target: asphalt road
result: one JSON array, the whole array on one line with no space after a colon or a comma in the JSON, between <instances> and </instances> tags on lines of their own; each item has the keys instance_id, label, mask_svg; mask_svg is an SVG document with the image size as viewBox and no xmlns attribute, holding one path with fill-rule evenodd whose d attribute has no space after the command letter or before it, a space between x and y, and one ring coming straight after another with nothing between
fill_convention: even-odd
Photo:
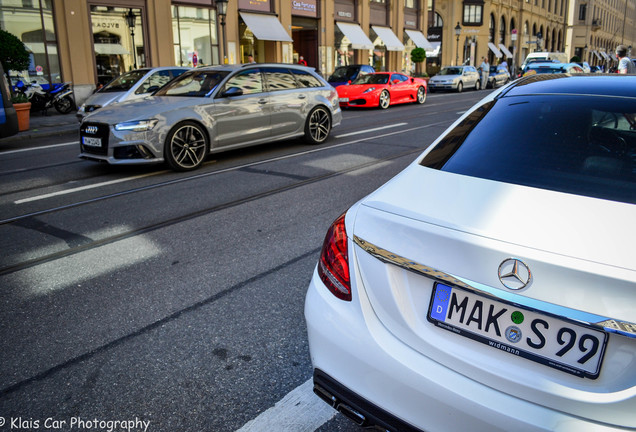
<instances>
[{"instance_id":1,"label":"asphalt road","mask_svg":"<svg viewBox=\"0 0 636 432\"><path fill-rule=\"evenodd\" d=\"M384 183L410 163L466 109L488 93L432 94L424 105L395 106L387 110L345 110L343 123L322 146L307 146L298 139L213 156L198 172L176 174L161 167L111 167L77 159L78 146L74 135L28 141L19 149L0 149L0 350L0 430L66 430L231 431L242 430L313 431L359 431L355 425L331 411L313 417L326 404L314 400L307 384L312 374L303 314L304 293L316 263L324 234L332 221L355 202ZM306 396L306 405L284 399L289 394ZM267 412L279 424L264 423ZM287 411L294 420L284 420Z\"/></svg>"}]
</instances>

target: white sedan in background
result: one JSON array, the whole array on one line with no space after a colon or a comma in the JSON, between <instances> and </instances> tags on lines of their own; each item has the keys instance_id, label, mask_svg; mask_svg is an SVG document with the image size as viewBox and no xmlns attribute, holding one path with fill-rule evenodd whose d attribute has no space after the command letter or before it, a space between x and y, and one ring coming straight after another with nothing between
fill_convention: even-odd
<instances>
[{"instance_id":1,"label":"white sedan in background","mask_svg":"<svg viewBox=\"0 0 636 432\"><path fill-rule=\"evenodd\" d=\"M636 430L636 421L636 107L636 76L559 74L524 77L492 93L465 114L404 171L343 214L330 226L306 297L305 312L316 394L360 426L392 431L559 431L563 432Z\"/></svg>"}]
</instances>

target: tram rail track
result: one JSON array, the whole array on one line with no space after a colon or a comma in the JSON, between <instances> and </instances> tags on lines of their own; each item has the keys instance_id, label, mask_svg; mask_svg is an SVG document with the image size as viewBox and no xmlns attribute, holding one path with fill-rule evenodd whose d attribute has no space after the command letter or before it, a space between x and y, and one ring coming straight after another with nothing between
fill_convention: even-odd
<instances>
[{"instance_id":1,"label":"tram rail track","mask_svg":"<svg viewBox=\"0 0 636 432\"><path fill-rule=\"evenodd\" d=\"M355 171L368 168L407 156L420 153L423 149L418 147L389 156L328 173L296 181L290 184L247 196L234 200L204 208L175 217L129 230L84 244L9 265L0 268L0 276L2 276L76 254L129 238L140 235L216 212L254 201ZM239 169L271 162L272 159L236 167L195 175L122 191L66 205L30 213L0 221L0 225L11 224L29 218L66 210L114 198L159 188ZM274 159L279 159L294 156L290 155Z\"/></svg>"}]
</instances>

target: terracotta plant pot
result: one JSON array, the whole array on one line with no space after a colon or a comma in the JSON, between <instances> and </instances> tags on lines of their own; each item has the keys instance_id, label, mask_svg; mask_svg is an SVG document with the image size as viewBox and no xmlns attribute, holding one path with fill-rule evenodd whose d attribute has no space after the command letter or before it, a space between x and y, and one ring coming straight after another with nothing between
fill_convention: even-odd
<instances>
[{"instance_id":1,"label":"terracotta plant pot","mask_svg":"<svg viewBox=\"0 0 636 432\"><path fill-rule=\"evenodd\" d=\"M15 108L17 116L19 129L20 132L29 130L30 115L30 111L31 103L27 102L28 103L14 103L13 106Z\"/></svg>"}]
</instances>

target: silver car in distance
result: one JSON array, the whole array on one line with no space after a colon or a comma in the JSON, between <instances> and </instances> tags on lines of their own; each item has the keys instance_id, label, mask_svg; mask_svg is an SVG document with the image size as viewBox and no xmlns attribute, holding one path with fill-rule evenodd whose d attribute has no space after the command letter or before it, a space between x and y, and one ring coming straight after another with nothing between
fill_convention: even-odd
<instances>
[{"instance_id":1,"label":"silver car in distance","mask_svg":"<svg viewBox=\"0 0 636 432\"><path fill-rule=\"evenodd\" d=\"M300 137L313 144L320 144L328 139L332 127L339 125L342 119L337 91L311 68L288 64L246 64L200 68L184 73L154 94L143 99L105 107L85 118L80 127L80 158L116 164L146 164L166 162L174 171L186 171L199 168L208 154L285 139Z\"/></svg>"}]
</instances>

